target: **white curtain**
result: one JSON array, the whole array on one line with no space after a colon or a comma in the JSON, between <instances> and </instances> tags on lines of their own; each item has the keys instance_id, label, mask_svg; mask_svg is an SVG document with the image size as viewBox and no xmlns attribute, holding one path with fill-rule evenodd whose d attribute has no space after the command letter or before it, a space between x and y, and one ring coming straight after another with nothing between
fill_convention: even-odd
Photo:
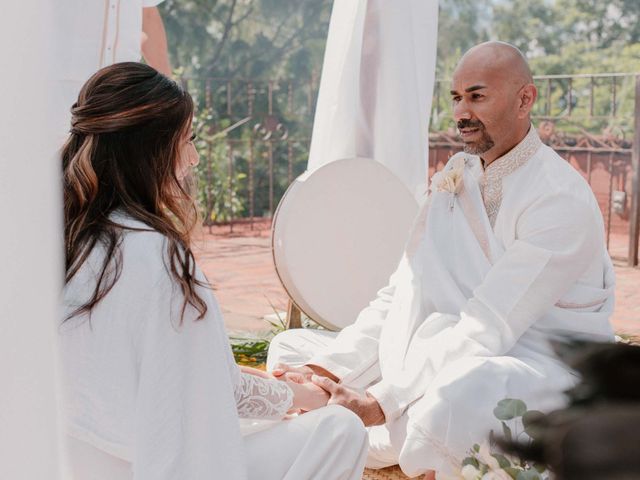
<instances>
[{"instance_id":1,"label":"white curtain","mask_svg":"<svg viewBox=\"0 0 640 480\"><path fill-rule=\"evenodd\" d=\"M4 63L0 87L0 223L0 478L14 480L39 479L55 480L62 478L56 386L56 358L55 351L58 295L62 277L61 206L60 198L59 163L55 158L55 113L51 106L55 92L52 73L55 45L53 33L54 2L49 0L3 2L0 18L0 57Z\"/></svg>"},{"instance_id":2,"label":"white curtain","mask_svg":"<svg viewBox=\"0 0 640 480\"><path fill-rule=\"evenodd\" d=\"M353 157L367 157L379 161L397 175L418 198L425 192L428 155L428 129L435 75L438 13L438 0L335 0L331 18L313 130L308 169L312 170L337 159Z\"/></svg>"}]
</instances>

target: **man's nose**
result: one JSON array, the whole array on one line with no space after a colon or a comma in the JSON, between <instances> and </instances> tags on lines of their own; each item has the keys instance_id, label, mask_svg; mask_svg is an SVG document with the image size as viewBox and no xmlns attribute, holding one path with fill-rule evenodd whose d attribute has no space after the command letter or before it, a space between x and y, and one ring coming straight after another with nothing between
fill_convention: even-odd
<instances>
[{"instance_id":1,"label":"man's nose","mask_svg":"<svg viewBox=\"0 0 640 480\"><path fill-rule=\"evenodd\" d=\"M453 106L453 112L454 122L458 122L461 120L467 119L467 120L472 118L472 113L467 102L463 99Z\"/></svg>"}]
</instances>

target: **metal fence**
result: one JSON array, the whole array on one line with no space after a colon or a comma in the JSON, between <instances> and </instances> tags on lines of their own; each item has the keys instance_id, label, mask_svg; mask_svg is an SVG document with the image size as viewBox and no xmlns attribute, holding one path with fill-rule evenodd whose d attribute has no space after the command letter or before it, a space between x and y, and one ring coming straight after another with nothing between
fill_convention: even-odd
<instances>
[{"instance_id":1,"label":"metal fence","mask_svg":"<svg viewBox=\"0 0 640 480\"><path fill-rule=\"evenodd\" d=\"M252 226L256 218L271 218L284 192L293 179L305 170L318 85L317 74L308 79L269 80L265 81L211 78L182 80L184 84L194 95L200 108L210 112L205 123L211 134L201 143L201 190L209 184L209 196L201 194L201 203L208 207L205 224L228 224L230 229L242 221ZM539 93L533 116L541 138L576 168L590 184L601 208L605 222L607 245L613 257L632 265L638 265L638 241L640 227L640 74L612 73L607 74L553 75L534 77ZM451 103L448 97L449 81L440 79L435 85L431 119L429 175L443 167L449 156L462 148L451 117ZM221 137L215 134L230 130Z\"/></svg>"}]
</instances>

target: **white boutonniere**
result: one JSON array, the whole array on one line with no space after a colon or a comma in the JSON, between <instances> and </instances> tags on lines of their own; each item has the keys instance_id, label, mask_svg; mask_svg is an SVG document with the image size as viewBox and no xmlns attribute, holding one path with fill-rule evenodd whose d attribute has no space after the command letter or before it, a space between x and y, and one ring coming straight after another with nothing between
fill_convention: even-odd
<instances>
[{"instance_id":1,"label":"white boutonniere","mask_svg":"<svg viewBox=\"0 0 640 480\"><path fill-rule=\"evenodd\" d=\"M431 183L431 189L433 193L434 187L436 192L447 192L451 195L449 207L452 211L454 207L455 196L461 191L463 184L463 177L464 171L467 161L466 157L459 157L454 160L447 168L433 175Z\"/></svg>"}]
</instances>

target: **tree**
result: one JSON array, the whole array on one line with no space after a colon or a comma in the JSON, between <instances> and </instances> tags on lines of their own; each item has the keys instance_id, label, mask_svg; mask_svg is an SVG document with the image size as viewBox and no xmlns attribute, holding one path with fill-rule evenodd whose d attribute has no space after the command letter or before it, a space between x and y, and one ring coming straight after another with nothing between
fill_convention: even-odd
<instances>
[{"instance_id":1,"label":"tree","mask_svg":"<svg viewBox=\"0 0 640 480\"><path fill-rule=\"evenodd\" d=\"M265 78L285 75L289 77L311 75L312 70L321 64L332 2L328 0L300 1L286 0L168 0L160 6L164 18L170 45L170 53L173 63L188 76L236 78Z\"/></svg>"}]
</instances>

